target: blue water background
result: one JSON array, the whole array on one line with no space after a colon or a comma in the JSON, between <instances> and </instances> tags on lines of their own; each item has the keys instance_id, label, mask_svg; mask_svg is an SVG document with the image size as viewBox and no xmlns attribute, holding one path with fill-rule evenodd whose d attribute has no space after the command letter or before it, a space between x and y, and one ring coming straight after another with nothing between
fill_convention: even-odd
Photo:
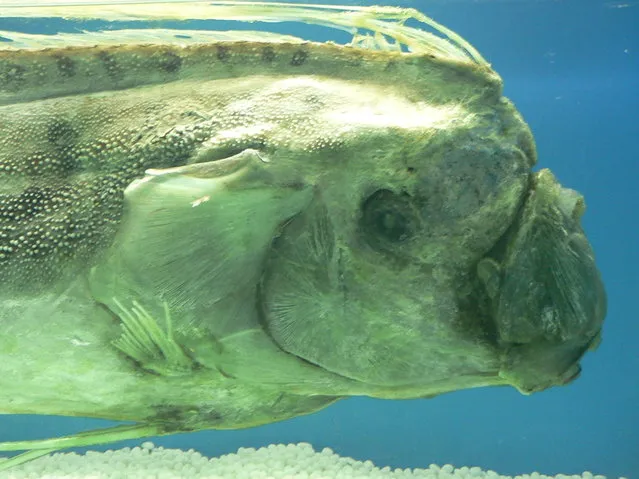
<instances>
[{"instance_id":1,"label":"blue water background","mask_svg":"<svg viewBox=\"0 0 639 479\"><path fill-rule=\"evenodd\" d=\"M155 444L184 449L194 448L208 455L220 455L243 447L258 447L271 443L310 442L317 448L330 447L340 454L395 467L425 467L431 463L479 466L506 474L540 471L547 474L593 472L615 477L639 478L639 243L639 3L583 0L557 1L419 1L402 3L419 9L463 35L477 47L505 79L505 92L516 104L532 128L537 141L540 167L550 167L564 185L584 193L588 207L583 223L597 255L609 295L609 312L600 349L583 359L583 376L571 385L525 397L507 387L461 391L428 400L388 401L359 398L343 401L319 413L276 424L243 431L209 431L153 439ZM55 436L113 424L106 421L26 416L0 416L0 441ZM286 25L280 31L303 35L309 33L320 41L330 37L324 30ZM45 31L69 24L28 22L25 31ZM131 441L107 447L133 446L140 441Z\"/></svg>"}]
</instances>

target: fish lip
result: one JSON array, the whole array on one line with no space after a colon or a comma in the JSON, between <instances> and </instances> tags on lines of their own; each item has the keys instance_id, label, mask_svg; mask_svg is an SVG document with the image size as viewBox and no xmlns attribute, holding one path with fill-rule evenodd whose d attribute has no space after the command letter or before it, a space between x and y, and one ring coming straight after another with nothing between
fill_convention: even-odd
<instances>
[{"instance_id":1,"label":"fish lip","mask_svg":"<svg viewBox=\"0 0 639 479\"><path fill-rule=\"evenodd\" d=\"M570 368L566 372L561 379L561 385L566 385L571 383L577 379L581 374L582 370L581 365L577 363Z\"/></svg>"}]
</instances>

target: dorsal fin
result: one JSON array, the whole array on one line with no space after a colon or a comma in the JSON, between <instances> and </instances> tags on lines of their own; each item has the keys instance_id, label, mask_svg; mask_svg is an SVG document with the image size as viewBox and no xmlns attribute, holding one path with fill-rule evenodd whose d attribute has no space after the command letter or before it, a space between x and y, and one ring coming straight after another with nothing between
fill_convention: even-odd
<instances>
[{"instance_id":1,"label":"dorsal fin","mask_svg":"<svg viewBox=\"0 0 639 479\"><path fill-rule=\"evenodd\" d=\"M467 94L468 82L472 83L479 95L501 95L501 79L491 70L474 64L463 63L422 55L407 55L400 52L365 50L321 43L215 42L180 46L147 44L88 46L31 50L0 50L0 106L62 96L110 91L184 80L205 80L235 78L256 75L318 75L397 86L398 78L413 93L437 103L437 85L441 85L450 94L458 88L462 96Z\"/></svg>"},{"instance_id":2,"label":"dorsal fin","mask_svg":"<svg viewBox=\"0 0 639 479\"><path fill-rule=\"evenodd\" d=\"M226 20L248 22L295 22L320 25L346 31L354 35L355 44L385 46L394 44L405 46L410 52L430 54L487 66L486 62L475 48L460 36L417 10L392 7L369 7L278 3L273 2L199 1L170 0L156 1L128 1L119 0L107 2L100 0L47 0L45 4L18 0L4 0L0 17L56 17L78 19L99 19L115 21L141 20L145 21L162 20ZM404 24L409 20L414 20L434 30L436 34ZM361 42L362 37L373 40Z\"/></svg>"},{"instance_id":3,"label":"dorsal fin","mask_svg":"<svg viewBox=\"0 0 639 479\"><path fill-rule=\"evenodd\" d=\"M1 44L0 50L17 50L51 48L59 48L79 46L112 45L148 44L160 45L165 44L183 46L198 43L244 41L248 42L265 41L272 43L284 42L289 43L303 42L304 40L293 36L267 32L253 31L218 31L196 30L148 29L124 29L115 31L84 31L80 33L60 33L52 35L23 33L0 30L0 37L7 40L6 44Z\"/></svg>"},{"instance_id":4,"label":"dorsal fin","mask_svg":"<svg viewBox=\"0 0 639 479\"><path fill-rule=\"evenodd\" d=\"M356 7L256 2L212 2L172 0L154 1L145 0L105 2L101 0L49 0L45 3L4 0L0 17L57 17L77 19L128 20L163 20L208 19L250 22L297 22L321 25L348 31L354 36L349 48L340 48L330 44L302 43L301 39L261 31L241 32L225 32L148 29L68 33L47 36L1 31L1 36L11 41L0 42L0 105L74 94L116 90L179 80L225 78L261 74L317 74L370 81L390 65L403 70L394 76L408 82L421 82L432 91L432 79L442 74L432 70L433 65L442 65L452 73L451 79L458 83L461 78L477 82L477 91L482 91L481 84L489 84L484 90L500 93L500 79L476 50L458 35L415 10L390 7ZM426 25L440 35L404 25L407 20L415 20Z\"/></svg>"}]
</instances>

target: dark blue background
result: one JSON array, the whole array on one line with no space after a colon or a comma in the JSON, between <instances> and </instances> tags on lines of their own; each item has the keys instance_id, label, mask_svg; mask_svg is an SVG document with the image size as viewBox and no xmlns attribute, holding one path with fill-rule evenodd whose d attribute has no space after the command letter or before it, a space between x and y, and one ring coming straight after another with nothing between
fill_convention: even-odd
<instances>
[{"instance_id":1,"label":"dark blue background","mask_svg":"<svg viewBox=\"0 0 639 479\"><path fill-rule=\"evenodd\" d=\"M639 1L622 2L588 1L466 1L401 2L419 9L463 35L478 48L504 78L506 95L512 98L529 123L537 139L540 167L550 167L564 185L584 193L588 207L583 223L596 252L609 295L609 312L600 349L584 358L582 377L571 385L526 397L506 388L463 391L428 400L384 401L359 398L344 401L320 413L273 425L242 431L211 431L154 439L156 444L187 449L193 447L208 455L220 455L244 447L305 441L319 448L329 446L341 454L397 467L424 467L431 463L479 466L506 474L539 471L546 474L591 472L615 476L639 477L639 317L636 303L639 299L639 117ZM110 424L105 421L4 415L0 419L0 441L53 436ZM325 38L323 30L285 26L282 31ZM26 30L44 31L42 24L30 24Z\"/></svg>"}]
</instances>

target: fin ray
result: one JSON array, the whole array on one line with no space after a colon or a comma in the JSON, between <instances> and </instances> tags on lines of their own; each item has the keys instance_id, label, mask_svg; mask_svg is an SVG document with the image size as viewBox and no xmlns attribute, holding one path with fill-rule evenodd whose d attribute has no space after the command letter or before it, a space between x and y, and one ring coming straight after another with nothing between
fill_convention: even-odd
<instances>
[{"instance_id":1,"label":"fin ray","mask_svg":"<svg viewBox=\"0 0 639 479\"><path fill-rule=\"evenodd\" d=\"M267 32L251 31L220 31L165 29L124 29L120 30L98 31L85 31L78 33L58 33L53 35L33 34L0 30L0 37L10 41L0 44L0 50L29 49L49 48L53 47L58 48L99 45L126 45L139 43L160 44L183 46L198 43L246 41L250 42L265 41L273 43L300 43L304 41L298 37Z\"/></svg>"},{"instance_id":2,"label":"fin ray","mask_svg":"<svg viewBox=\"0 0 639 479\"><path fill-rule=\"evenodd\" d=\"M151 2L108 3L93 1L70 2L50 1L46 6L13 0L4 5L0 17L59 17L73 19L100 19L112 21L194 20L199 19L250 22L294 22L319 25L349 32L357 39L362 31L371 31L376 36L387 37L404 46L411 52L435 55L463 62L488 66L487 62L473 46L456 33L416 10L396 7L372 7L254 2L220 1L214 2L190 1L166 1L153 2L153 8L149 7ZM409 20L414 20L434 30L437 34L418 28L409 27L404 23ZM373 46L382 47L389 42L372 41ZM367 46L371 43L356 41L356 45Z\"/></svg>"}]
</instances>

